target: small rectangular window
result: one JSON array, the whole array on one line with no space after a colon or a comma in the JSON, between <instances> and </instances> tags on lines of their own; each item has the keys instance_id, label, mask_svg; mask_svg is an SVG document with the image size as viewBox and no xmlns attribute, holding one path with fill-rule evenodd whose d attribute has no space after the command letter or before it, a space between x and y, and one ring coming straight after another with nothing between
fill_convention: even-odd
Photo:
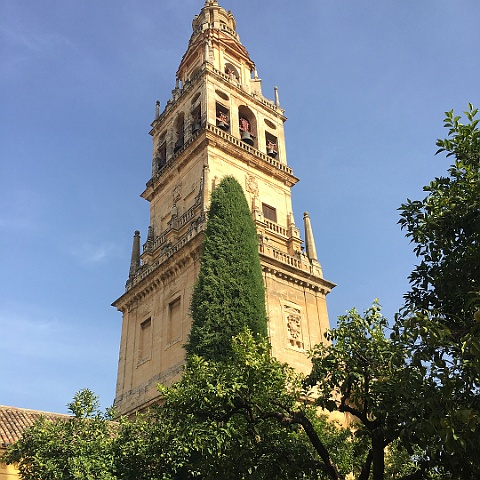
<instances>
[{"instance_id":1,"label":"small rectangular window","mask_svg":"<svg viewBox=\"0 0 480 480\"><path fill-rule=\"evenodd\" d=\"M138 354L138 358L139 364L151 358L152 335L151 328L152 323L150 317L140 324L139 339Z\"/></svg>"},{"instance_id":2,"label":"small rectangular window","mask_svg":"<svg viewBox=\"0 0 480 480\"><path fill-rule=\"evenodd\" d=\"M264 203L262 203L262 208L263 214L265 219L276 223L277 221L277 216L276 209Z\"/></svg>"},{"instance_id":3,"label":"small rectangular window","mask_svg":"<svg viewBox=\"0 0 480 480\"><path fill-rule=\"evenodd\" d=\"M181 340L182 327L181 304L181 298L179 297L173 301L169 303L168 310L168 323L167 340L168 346Z\"/></svg>"},{"instance_id":4,"label":"small rectangular window","mask_svg":"<svg viewBox=\"0 0 480 480\"><path fill-rule=\"evenodd\" d=\"M157 152L157 156L158 168L159 170L163 168L165 166L167 158L166 147L166 142L164 142L158 147Z\"/></svg>"}]
</instances>

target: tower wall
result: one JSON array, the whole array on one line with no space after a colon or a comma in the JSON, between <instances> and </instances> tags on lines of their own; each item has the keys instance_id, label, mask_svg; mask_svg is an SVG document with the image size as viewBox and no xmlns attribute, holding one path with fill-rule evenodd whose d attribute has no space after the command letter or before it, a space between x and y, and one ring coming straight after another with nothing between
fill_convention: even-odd
<instances>
[{"instance_id":1,"label":"tower wall","mask_svg":"<svg viewBox=\"0 0 480 480\"><path fill-rule=\"evenodd\" d=\"M177 73L176 86L163 112L158 111L150 132L153 140L152 176L141 196L150 203L150 225L140 258L132 258L132 266L125 292L114 304L123 314L123 322L115 405L119 414L130 414L158 400L157 383L169 384L180 378L185 356L184 348L191 326L189 310L194 283L199 271L201 247L211 192L224 176L233 175L242 185L257 228L261 261L265 283L269 338L273 355L304 373L309 373L310 362L305 352L324 339L323 335L329 325L325 297L334 285L323 278L322 270L316 258L310 258L303 250L300 234L293 217L291 189L298 181L287 162L283 124L286 119L277 99L273 101L264 98L254 64L239 39L232 14L222 9L215 0L207 0L200 14L193 21L193 32ZM310 228L308 238L313 242Z\"/></svg>"}]
</instances>

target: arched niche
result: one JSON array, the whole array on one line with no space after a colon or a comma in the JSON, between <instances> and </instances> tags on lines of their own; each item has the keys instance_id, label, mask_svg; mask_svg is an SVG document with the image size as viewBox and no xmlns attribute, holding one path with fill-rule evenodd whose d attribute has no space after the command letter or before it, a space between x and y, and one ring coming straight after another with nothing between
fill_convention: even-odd
<instances>
[{"instance_id":1,"label":"arched niche","mask_svg":"<svg viewBox=\"0 0 480 480\"><path fill-rule=\"evenodd\" d=\"M154 174L158 172L163 169L166 164L167 160L167 152L166 133L164 132L160 134L156 143L156 147L154 157L153 172Z\"/></svg>"},{"instance_id":2,"label":"arched niche","mask_svg":"<svg viewBox=\"0 0 480 480\"><path fill-rule=\"evenodd\" d=\"M228 108L224 105L216 101L216 126L225 131L230 132L230 112Z\"/></svg>"},{"instance_id":3,"label":"arched niche","mask_svg":"<svg viewBox=\"0 0 480 480\"><path fill-rule=\"evenodd\" d=\"M226 61L224 69L225 74L229 76L230 78L235 79L239 82L240 82L240 75L238 69L232 64Z\"/></svg>"},{"instance_id":4,"label":"arched niche","mask_svg":"<svg viewBox=\"0 0 480 480\"><path fill-rule=\"evenodd\" d=\"M175 153L183 147L184 143L184 139L185 131L184 133L185 121L184 114L185 113L181 112L177 115L177 117L175 121L175 132L176 138L174 146L174 153Z\"/></svg>"},{"instance_id":5,"label":"arched niche","mask_svg":"<svg viewBox=\"0 0 480 480\"><path fill-rule=\"evenodd\" d=\"M257 138L257 123L256 118L253 112L247 106L241 105L238 110L239 126L239 131L241 140L246 143L258 149Z\"/></svg>"}]
</instances>

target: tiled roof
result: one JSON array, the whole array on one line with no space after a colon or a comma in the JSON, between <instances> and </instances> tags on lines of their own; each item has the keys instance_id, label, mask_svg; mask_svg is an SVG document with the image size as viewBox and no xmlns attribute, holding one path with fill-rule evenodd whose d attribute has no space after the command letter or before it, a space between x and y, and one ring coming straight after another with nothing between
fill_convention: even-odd
<instances>
[{"instance_id":1,"label":"tiled roof","mask_svg":"<svg viewBox=\"0 0 480 480\"><path fill-rule=\"evenodd\" d=\"M39 411L0 405L0 448L4 448L13 443L21 437L24 430L34 424L35 420L42 416L53 419L58 418L69 418L69 415L56 413Z\"/></svg>"}]
</instances>

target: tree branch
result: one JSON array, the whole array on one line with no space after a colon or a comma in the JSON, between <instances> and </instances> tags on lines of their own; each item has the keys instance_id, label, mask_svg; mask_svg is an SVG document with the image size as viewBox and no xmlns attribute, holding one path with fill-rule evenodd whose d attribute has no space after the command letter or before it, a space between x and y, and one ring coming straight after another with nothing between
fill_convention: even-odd
<instances>
[{"instance_id":1,"label":"tree branch","mask_svg":"<svg viewBox=\"0 0 480 480\"><path fill-rule=\"evenodd\" d=\"M400 478L399 480L421 480L424 478L425 470L426 469L422 468L418 470L411 474L409 474Z\"/></svg>"},{"instance_id":2,"label":"tree branch","mask_svg":"<svg viewBox=\"0 0 480 480\"><path fill-rule=\"evenodd\" d=\"M371 466L373 458L373 453L371 449L370 449L366 459L360 475L357 480L368 480L368 479L370 475Z\"/></svg>"},{"instance_id":3,"label":"tree branch","mask_svg":"<svg viewBox=\"0 0 480 480\"><path fill-rule=\"evenodd\" d=\"M297 424L302 426L312 445L324 463L324 468L321 469L333 480L345 480L344 476L339 473L328 452L315 430L312 424L302 411L292 412L291 416L287 416L280 412L270 412L262 414L262 418L275 418L281 425L290 425Z\"/></svg>"}]
</instances>

